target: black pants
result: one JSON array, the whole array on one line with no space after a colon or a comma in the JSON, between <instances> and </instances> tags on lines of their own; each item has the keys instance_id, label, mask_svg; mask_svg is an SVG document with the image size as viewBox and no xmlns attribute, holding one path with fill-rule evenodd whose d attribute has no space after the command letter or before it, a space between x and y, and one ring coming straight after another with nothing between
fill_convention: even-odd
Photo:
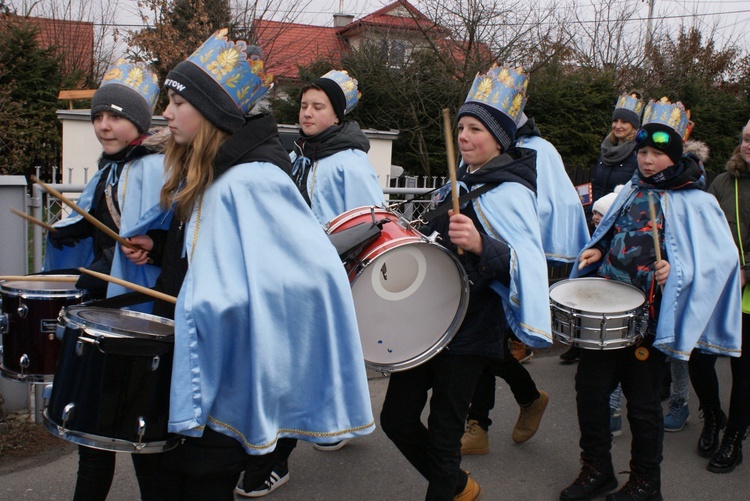
<instances>
[{"instance_id":1,"label":"black pants","mask_svg":"<svg viewBox=\"0 0 750 501\"><path fill-rule=\"evenodd\" d=\"M107 497L114 477L116 458L116 453L112 451L101 450L79 445L79 462L75 492L73 497L74 501L104 501ZM157 501L161 499L159 495L159 488L161 481L161 459L160 454L131 454L140 490L140 496L143 501Z\"/></svg>"},{"instance_id":2,"label":"black pants","mask_svg":"<svg viewBox=\"0 0 750 501\"><path fill-rule=\"evenodd\" d=\"M611 464L611 440L609 420L609 396L620 381L627 401L627 415L632 434L630 470L660 480L664 428L661 402L659 396L665 365L665 355L651 346L654 336L648 336L638 347L648 349L648 359L640 360L635 356L636 346L613 350L582 350L576 376L576 395L578 419L581 434L580 443L583 458L589 462L606 465Z\"/></svg>"},{"instance_id":3,"label":"black pants","mask_svg":"<svg viewBox=\"0 0 750 501\"><path fill-rule=\"evenodd\" d=\"M499 377L505 380L512 392L515 399L519 406L524 406L530 404L540 397L538 390L530 374L522 364L511 354L506 351L506 357L500 360L493 360L490 364L482 373L476 385L468 414L467 420L476 420L483 429L487 430L492 423L489 414L495 405L495 376Z\"/></svg>"},{"instance_id":4,"label":"black pants","mask_svg":"<svg viewBox=\"0 0 750 501\"><path fill-rule=\"evenodd\" d=\"M477 356L448 354L443 352L421 366L391 375L380 419L383 430L406 458L429 482L426 499L451 501L455 494L459 493L466 487L467 475L460 467L461 459L460 449L465 419L476 382L491 359ZM432 392L427 428L420 420L430 388Z\"/></svg>"},{"instance_id":5,"label":"black pants","mask_svg":"<svg viewBox=\"0 0 750 501\"><path fill-rule=\"evenodd\" d=\"M163 478L163 499L170 501L199 501L206 500L219 501L223 500L234 501L234 489L237 484L240 474L250 462L266 470L266 477L271 471L275 457L275 452L264 455L249 455L237 440L206 427L201 438L187 438L183 444L163 454L164 473Z\"/></svg>"},{"instance_id":6,"label":"black pants","mask_svg":"<svg viewBox=\"0 0 750 501\"><path fill-rule=\"evenodd\" d=\"M750 423L750 315L742 313L742 355L738 357L732 357L730 362L732 377L732 384L730 400L728 428L742 432L746 431ZM689 363L689 373L691 382L700 402L700 408L704 410L709 408L720 409L721 405L719 394L719 384L715 368L715 364L718 356L693 350Z\"/></svg>"}]
</instances>

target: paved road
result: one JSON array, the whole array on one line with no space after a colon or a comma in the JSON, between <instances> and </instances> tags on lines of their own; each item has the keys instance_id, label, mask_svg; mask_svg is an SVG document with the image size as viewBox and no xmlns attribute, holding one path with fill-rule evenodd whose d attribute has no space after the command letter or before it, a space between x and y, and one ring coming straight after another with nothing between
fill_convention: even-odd
<instances>
[{"instance_id":1,"label":"paved road","mask_svg":"<svg viewBox=\"0 0 750 501\"><path fill-rule=\"evenodd\" d=\"M506 386L498 382L497 407L493 412L494 425L490 429L490 455L465 457L463 465L483 487L483 501L508 500L556 500L559 494L577 475L579 450L573 383L575 365L561 365L558 360L559 347L540 351L527 365L539 387L550 392L551 400L539 432L528 443L518 446L509 437L517 415L517 408ZM291 480L267 498L280 501L401 500L422 500L427 484L402 457L379 428L373 434L357 440L338 452L319 452L309 444L301 442L290 461ZM725 475L712 474L705 469L706 461L694 452L701 426L695 396L691 395L690 407L693 415L683 432L666 434L663 468L663 493L666 500L734 501L750 497L750 459L733 473ZM35 465L0 476L0 500L69 500L74 488L77 458L74 449L51 463ZM134 500L138 492L132 466L127 454L120 454L110 500ZM613 454L616 472L628 469L630 435L626 421L623 435L614 439ZM377 417L387 388L387 379L372 373L370 387L373 407ZM726 411L730 378L728 360L720 360L717 365L722 381L722 399ZM624 483L627 475L619 475Z\"/></svg>"}]
</instances>

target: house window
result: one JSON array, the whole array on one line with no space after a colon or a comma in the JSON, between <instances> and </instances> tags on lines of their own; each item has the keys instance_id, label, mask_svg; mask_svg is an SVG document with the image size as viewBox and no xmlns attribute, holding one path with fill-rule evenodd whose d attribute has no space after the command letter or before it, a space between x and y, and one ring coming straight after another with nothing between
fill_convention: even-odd
<instances>
[{"instance_id":1,"label":"house window","mask_svg":"<svg viewBox=\"0 0 750 501\"><path fill-rule=\"evenodd\" d=\"M381 55L385 61L387 61L389 67L399 69L405 64L406 46L403 41L395 40L383 40L381 43Z\"/></svg>"}]
</instances>

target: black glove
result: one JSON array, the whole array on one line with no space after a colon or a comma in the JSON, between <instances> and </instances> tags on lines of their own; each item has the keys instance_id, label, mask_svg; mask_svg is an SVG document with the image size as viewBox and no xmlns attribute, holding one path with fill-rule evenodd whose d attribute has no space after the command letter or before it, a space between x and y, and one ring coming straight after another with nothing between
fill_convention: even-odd
<instances>
[{"instance_id":1,"label":"black glove","mask_svg":"<svg viewBox=\"0 0 750 501\"><path fill-rule=\"evenodd\" d=\"M82 272L76 284L76 288L87 291L90 297L95 299L106 297L108 282L88 274ZM109 275L111 269L114 252L114 248L108 248L103 251L103 255L97 260L90 264L87 268L90 270Z\"/></svg>"},{"instance_id":2,"label":"black glove","mask_svg":"<svg viewBox=\"0 0 750 501\"><path fill-rule=\"evenodd\" d=\"M52 231L48 232L49 243L55 248L62 251L64 245L65 246L72 247L78 244L80 239L91 236L91 231L85 231L90 229L90 225L85 219L70 225L60 227L56 227L56 231Z\"/></svg>"}]
</instances>

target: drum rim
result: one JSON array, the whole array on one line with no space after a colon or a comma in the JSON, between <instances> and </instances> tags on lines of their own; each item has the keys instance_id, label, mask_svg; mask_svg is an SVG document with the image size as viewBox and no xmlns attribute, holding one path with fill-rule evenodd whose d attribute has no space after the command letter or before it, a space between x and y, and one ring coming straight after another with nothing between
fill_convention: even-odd
<instances>
[{"instance_id":1,"label":"drum rim","mask_svg":"<svg viewBox=\"0 0 750 501\"><path fill-rule=\"evenodd\" d=\"M362 206L353 208L338 215L328 223L325 230L328 235L342 225L350 220L352 215L357 216L368 214L370 214L373 208L376 213L380 212L395 216L398 219L404 219L401 215L396 212L384 207L370 205L372 206Z\"/></svg>"},{"instance_id":2,"label":"drum rim","mask_svg":"<svg viewBox=\"0 0 750 501\"><path fill-rule=\"evenodd\" d=\"M402 361L391 363L385 363L375 362L365 359L365 365L370 369L386 374L410 369L425 363L436 356L450 343L460 327L468 310L470 286L467 273L457 256L442 245L425 240L421 240L411 243L433 245L452 259L458 270L461 283L458 308L449 327L435 343L418 355ZM351 282L352 288L367 265L364 265Z\"/></svg>"},{"instance_id":3,"label":"drum rim","mask_svg":"<svg viewBox=\"0 0 750 501\"><path fill-rule=\"evenodd\" d=\"M82 297L85 292L75 287L75 282L57 282L40 280L36 281L24 280L20 279L18 280L4 280L0 281L0 294L4 294L13 297L24 295L29 298L34 297L52 297L73 298ZM70 283L69 288L50 289L46 289L27 287L14 287L10 284L25 282L32 284L40 284L48 283L63 284ZM64 274L57 275L48 275L58 277L77 277L80 275ZM33 276L44 276L42 275L30 275Z\"/></svg>"},{"instance_id":4,"label":"drum rim","mask_svg":"<svg viewBox=\"0 0 750 501\"><path fill-rule=\"evenodd\" d=\"M643 307L648 300L644 292L631 284L601 277L582 277L577 278L561 280L549 286L548 293L550 304L558 305L571 311L582 312L590 312L592 311L580 308L573 308L553 298L552 297L552 291L557 287L563 284L586 281L591 282L604 282L611 283L617 287L624 287L638 293L642 300L639 305L632 307L628 307L610 312L608 314L620 314L637 310ZM604 312L593 312L601 315Z\"/></svg>"},{"instance_id":5,"label":"drum rim","mask_svg":"<svg viewBox=\"0 0 750 501\"><path fill-rule=\"evenodd\" d=\"M116 311L120 314L127 317L145 319L164 325L171 326L174 330L174 321L170 319L147 313L130 310L106 308L88 305L72 305L62 307L60 314L61 323L66 326L71 324L82 327L84 331L96 337L104 337L115 338L124 337L158 341L173 340L174 336L174 332L168 335L160 335L147 333L133 332L125 329L108 326L81 317L77 315L73 318L76 311L81 310L86 310L105 311L109 312Z\"/></svg>"},{"instance_id":6,"label":"drum rim","mask_svg":"<svg viewBox=\"0 0 750 501\"><path fill-rule=\"evenodd\" d=\"M64 428L49 417L48 413L48 409L45 408L42 414L43 425L47 431L54 435L67 441L101 450L130 453L135 454L148 454L165 452L174 448L180 443L181 437L175 434L169 433L167 438L163 440L143 442L142 447L138 450L138 443L118 438L112 438Z\"/></svg>"}]
</instances>

